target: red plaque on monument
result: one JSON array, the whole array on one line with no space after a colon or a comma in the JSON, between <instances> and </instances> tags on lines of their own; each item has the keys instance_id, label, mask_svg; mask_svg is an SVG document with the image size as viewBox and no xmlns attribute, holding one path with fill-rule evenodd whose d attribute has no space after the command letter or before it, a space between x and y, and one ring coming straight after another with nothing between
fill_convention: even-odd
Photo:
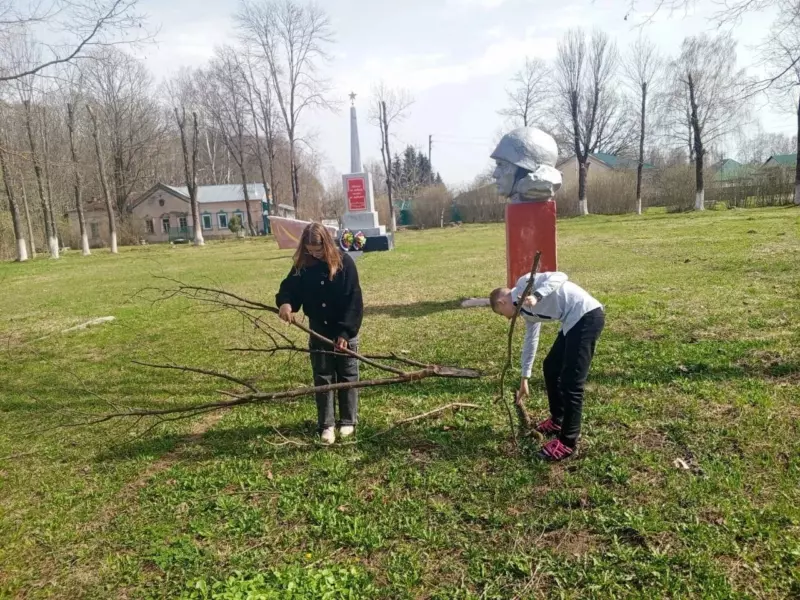
<instances>
[{"instance_id":1,"label":"red plaque on monument","mask_svg":"<svg viewBox=\"0 0 800 600\"><path fill-rule=\"evenodd\" d=\"M351 178L347 180L347 190L348 210L351 212L367 210L366 185L366 179L358 177L360 178Z\"/></svg>"},{"instance_id":2,"label":"red plaque on monument","mask_svg":"<svg viewBox=\"0 0 800 600\"><path fill-rule=\"evenodd\" d=\"M530 271L536 251L542 251L539 272L557 271L556 240L556 203L552 200L540 202L527 202L507 204L506 211L507 269L507 285L512 288L519 278Z\"/></svg>"}]
</instances>

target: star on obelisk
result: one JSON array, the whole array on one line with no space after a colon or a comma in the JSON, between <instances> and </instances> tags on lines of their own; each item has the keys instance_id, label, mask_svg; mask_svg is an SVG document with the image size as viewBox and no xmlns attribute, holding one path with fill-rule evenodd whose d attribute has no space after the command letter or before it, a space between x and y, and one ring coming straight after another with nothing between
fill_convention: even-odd
<instances>
[{"instance_id":1,"label":"star on obelisk","mask_svg":"<svg viewBox=\"0 0 800 600\"><path fill-rule=\"evenodd\" d=\"M354 106L356 95L356 93L355 92L351 92L349 95L349 97L351 101L351 106Z\"/></svg>"}]
</instances>

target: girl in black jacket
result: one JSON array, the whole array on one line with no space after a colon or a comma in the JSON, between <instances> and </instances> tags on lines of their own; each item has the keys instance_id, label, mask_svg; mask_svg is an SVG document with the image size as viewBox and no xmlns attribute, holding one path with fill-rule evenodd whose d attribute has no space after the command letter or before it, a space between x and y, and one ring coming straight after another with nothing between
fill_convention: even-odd
<instances>
[{"instance_id":1,"label":"girl in black jacket","mask_svg":"<svg viewBox=\"0 0 800 600\"><path fill-rule=\"evenodd\" d=\"M289 273L282 283L276 297L280 318L290 323L301 308L308 317L311 330L335 342L333 348L311 336L309 343L311 362L315 386L358 381L359 375L358 360L338 351L347 348L353 351L358 350L358 336L363 316L363 300L356 267L352 258L338 249L328 229L318 223L311 223L304 230ZM330 444L335 441L335 420L333 392L316 393L318 430L324 443ZM338 391L340 434L342 438L352 435L357 422L358 392L354 389Z\"/></svg>"}]
</instances>

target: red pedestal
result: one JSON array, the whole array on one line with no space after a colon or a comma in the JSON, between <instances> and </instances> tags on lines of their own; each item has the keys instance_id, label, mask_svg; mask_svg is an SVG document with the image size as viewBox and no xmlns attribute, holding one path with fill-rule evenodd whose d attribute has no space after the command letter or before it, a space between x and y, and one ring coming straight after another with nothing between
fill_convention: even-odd
<instances>
[{"instance_id":1,"label":"red pedestal","mask_svg":"<svg viewBox=\"0 0 800 600\"><path fill-rule=\"evenodd\" d=\"M507 281L508 287L513 287L519 278L530 271L535 253L542 251L539 272L557 271L556 232L556 205L554 200L542 202L531 202L506 205Z\"/></svg>"}]
</instances>

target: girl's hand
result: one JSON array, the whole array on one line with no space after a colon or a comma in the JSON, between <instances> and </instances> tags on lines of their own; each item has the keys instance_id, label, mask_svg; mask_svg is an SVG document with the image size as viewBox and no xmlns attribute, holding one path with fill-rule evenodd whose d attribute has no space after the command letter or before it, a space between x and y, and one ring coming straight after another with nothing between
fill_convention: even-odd
<instances>
[{"instance_id":1,"label":"girl's hand","mask_svg":"<svg viewBox=\"0 0 800 600\"><path fill-rule=\"evenodd\" d=\"M520 398L527 398L529 395L529 386L528 379L522 379L518 393Z\"/></svg>"},{"instance_id":2,"label":"girl's hand","mask_svg":"<svg viewBox=\"0 0 800 600\"><path fill-rule=\"evenodd\" d=\"M338 350L344 350L348 348L348 341L344 338L340 336L341 337L338 337L335 343L335 349Z\"/></svg>"},{"instance_id":3,"label":"girl's hand","mask_svg":"<svg viewBox=\"0 0 800 600\"><path fill-rule=\"evenodd\" d=\"M292 311L292 305L287 303L280 306L279 311L279 318L284 321L288 323L293 322L294 318Z\"/></svg>"}]
</instances>

